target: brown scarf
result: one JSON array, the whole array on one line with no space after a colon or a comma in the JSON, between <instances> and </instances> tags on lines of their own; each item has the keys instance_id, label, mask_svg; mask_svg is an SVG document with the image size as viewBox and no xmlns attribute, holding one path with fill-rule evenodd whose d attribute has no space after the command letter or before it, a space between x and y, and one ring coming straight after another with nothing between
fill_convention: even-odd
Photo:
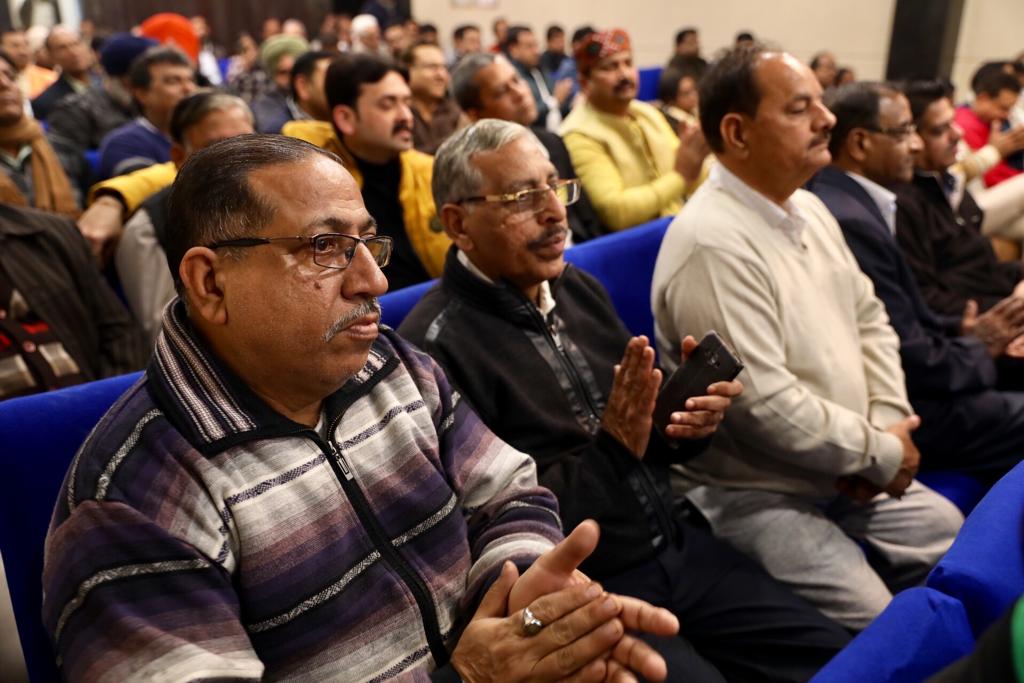
<instances>
[{"instance_id":1,"label":"brown scarf","mask_svg":"<svg viewBox=\"0 0 1024 683\"><path fill-rule=\"evenodd\" d=\"M71 186L55 152L45 137L39 123L25 115L15 124L5 127L0 127L0 146L31 145L31 169L36 208L75 217L80 213L75 201ZM24 206L28 205L27 199L10 177L5 173L0 173L0 202Z\"/></svg>"}]
</instances>

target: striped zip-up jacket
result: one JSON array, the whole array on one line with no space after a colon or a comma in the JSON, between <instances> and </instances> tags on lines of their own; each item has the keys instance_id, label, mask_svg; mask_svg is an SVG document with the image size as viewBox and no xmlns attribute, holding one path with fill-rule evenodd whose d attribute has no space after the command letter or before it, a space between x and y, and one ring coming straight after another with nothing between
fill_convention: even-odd
<instances>
[{"instance_id":1,"label":"striped zip-up jacket","mask_svg":"<svg viewBox=\"0 0 1024 683\"><path fill-rule=\"evenodd\" d=\"M155 354L145 377L115 403L83 445L67 474L46 542L43 615L64 677L76 681L267 679L366 681L400 677L423 681L446 663L453 639L505 559L525 566L561 538L554 496L537 485L533 460L494 437L452 389L437 364L386 328L373 346L365 367L324 403L327 439L271 410L205 348L186 320L179 300L168 309Z\"/></svg>"}]
</instances>

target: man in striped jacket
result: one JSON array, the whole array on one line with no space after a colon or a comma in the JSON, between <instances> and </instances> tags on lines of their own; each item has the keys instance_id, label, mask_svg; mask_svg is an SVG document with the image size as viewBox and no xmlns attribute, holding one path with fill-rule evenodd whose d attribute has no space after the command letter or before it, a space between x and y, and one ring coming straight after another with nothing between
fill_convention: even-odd
<instances>
[{"instance_id":1,"label":"man in striped jacket","mask_svg":"<svg viewBox=\"0 0 1024 683\"><path fill-rule=\"evenodd\" d=\"M144 377L115 404L87 440L68 472L46 542L44 616L65 678L78 681L240 679L338 680L553 680L576 674L580 680L625 679L627 666L650 678L664 677L664 661L624 631L625 627L669 636L679 626L672 616L638 601L605 594L574 569L597 542L592 521L561 542L555 498L537 484L532 460L497 439L464 404L435 363L386 329L379 334L377 298L388 286L380 270L390 256L391 238L379 236L352 180L335 156L300 141L276 136L240 136L194 154L182 169L171 193L168 254L180 296L169 305L153 359Z\"/></svg>"}]
</instances>

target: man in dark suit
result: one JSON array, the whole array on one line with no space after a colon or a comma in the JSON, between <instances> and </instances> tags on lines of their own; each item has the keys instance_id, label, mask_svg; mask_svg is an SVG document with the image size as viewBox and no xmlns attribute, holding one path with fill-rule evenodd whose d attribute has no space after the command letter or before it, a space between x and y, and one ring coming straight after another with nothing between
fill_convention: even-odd
<instances>
[{"instance_id":1,"label":"man in dark suit","mask_svg":"<svg viewBox=\"0 0 1024 683\"><path fill-rule=\"evenodd\" d=\"M896 197L891 188L912 179L914 154L922 149L906 96L892 87L876 83L856 83L835 90L825 101L837 118L830 145L834 162L811 181L810 188L834 214L862 270L870 277L900 338L902 359L910 400L923 422L913 436L923 455L922 466L950 467L996 477L1018 462L1024 452L1024 393L996 390L999 377L996 360L1004 355L1008 345L1024 331L1024 300L1009 298L979 316L972 307L961 316L938 316L926 305L895 237Z\"/></svg>"}]
</instances>

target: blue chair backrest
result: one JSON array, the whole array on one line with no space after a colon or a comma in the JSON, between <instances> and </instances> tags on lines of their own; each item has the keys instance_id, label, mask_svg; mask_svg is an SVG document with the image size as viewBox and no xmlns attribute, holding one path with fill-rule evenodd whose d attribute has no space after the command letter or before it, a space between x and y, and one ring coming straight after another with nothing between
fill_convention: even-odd
<instances>
[{"instance_id":1,"label":"blue chair backrest","mask_svg":"<svg viewBox=\"0 0 1024 683\"><path fill-rule=\"evenodd\" d=\"M662 67L639 68L639 81L637 95L637 99L644 101L651 101L657 99L657 87L662 71Z\"/></svg>"},{"instance_id":2,"label":"blue chair backrest","mask_svg":"<svg viewBox=\"0 0 1024 683\"><path fill-rule=\"evenodd\" d=\"M34 682L59 680L50 643L41 623L41 581L44 541L55 502L68 467L78 449L100 418L115 400L137 380L141 373L135 373L47 393L13 399L0 403L0 466L5 474L5 492L0 498L0 545L20 639L30 677Z\"/></svg>"},{"instance_id":3,"label":"blue chair backrest","mask_svg":"<svg viewBox=\"0 0 1024 683\"><path fill-rule=\"evenodd\" d=\"M398 328L405 316L409 313L419 300L437 281L433 280L387 293L380 298L382 322L392 328Z\"/></svg>"},{"instance_id":4,"label":"blue chair backrest","mask_svg":"<svg viewBox=\"0 0 1024 683\"><path fill-rule=\"evenodd\" d=\"M968 516L951 548L929 575L926 584L961 601L965 607L975 634L979 635L1005 612L1024 592L1024 463L1020 463L994 485Z\"/></svg>"},{"instance_id":5,"label":"blue chair backrest","mask_svg":"<svg viewBox=\"0 0 1024 683\"><path fill-rule=\"evenodd\" d=\"M973 650L975 642L963 605L955 599L929 588L915 587L898 594L881 614L845 648L813 677L810 683L903 683L923 680Z\"/></svg>"},{"instance_id":6,"label":"blue chair backrest","mask_svg":"<svg viewBox=\"0 0 1024 683\"><path fill-rule=\"evenodd\" d=\"M654 322L651 310L650 289L654 268L661 242L672 218L664 218L587 242L566 251L566 259L597 278L609 293L619 316L634 335L647 335L653 345Z\"/></svg>"}]
</instances>

